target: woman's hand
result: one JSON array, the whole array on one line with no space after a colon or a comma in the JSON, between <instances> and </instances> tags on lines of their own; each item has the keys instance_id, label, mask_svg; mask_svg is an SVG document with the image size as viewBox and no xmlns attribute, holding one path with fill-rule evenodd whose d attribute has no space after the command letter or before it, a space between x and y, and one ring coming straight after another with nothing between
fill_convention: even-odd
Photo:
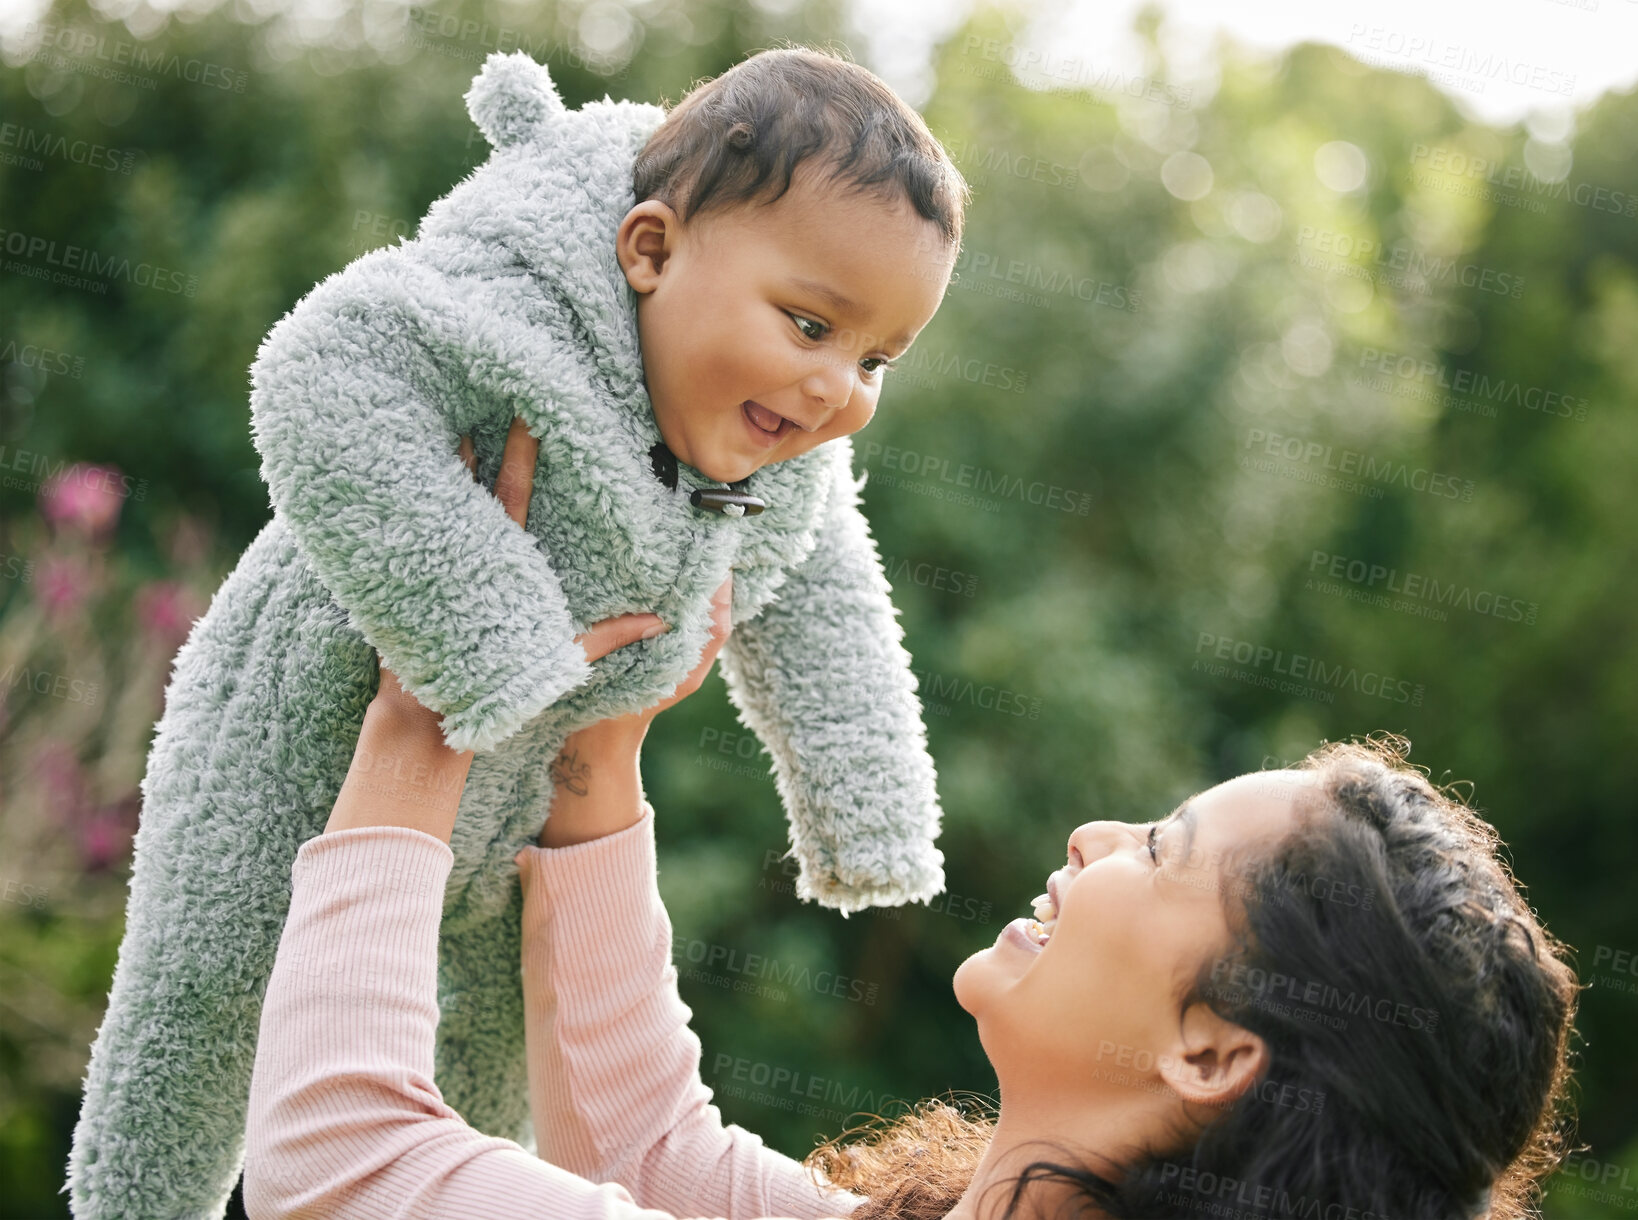
<instances>
[{"instance_id":1,"label":"woman's hand","mask_svg":"<svg viewBox=\"0 0 1638 1220\"><path fill-rule=\"evenodd\" d=\"M437 715L403 689L395 674L379 663L378 692L367 708L353 761L326 826L326 832L367 826L396 825L419 829L448 843L474 751L452 751L445 744ZM539 444L531 437L521 420L513 419L493 492L518 526L525 526ZM667 630L665 624L653 613L633 613L605 619L577 637L591 662L620 647ZM460 451L462 460L475 475L476 459L470 437L462 437Z\"/></svg>"},{"instance_id":2,"label":"woman's hand","mask_svg":"<svg viewBox=\"0 0 1638 1220\"><path fill-rule=\"evenodd\" d=\"M605 719L569 735L549 770L555 788L550 812L537 843L544 848L564 847L612 834L634 825L642 816L643 795L639 765L640 747L655 716L700 689L731 629L731 574L714 595L712 606L712 631L698 663L673 693L643 711Z\"/></svg>"},{"instance_id":3,"label":"woman's hand","mask_svg":"<svg viewBox=\"0 0 1638 1220\"><path fill-rule=\"evenodd\" d=\"M521 419L514 419L504 446L501 466L493 490L510 517L521 527L525 527L540 443L530 435ZM596 661L619 647L662 633L669 628L654 613L630 613L602 620L574 639L581 644L589 661ZM381 665L379 690L371 708L381 703L387 710L411 723L436 726L440 717L402 689L395 675ZM459 456L476 477L476 454L469 435L460 441Z\"/></svg>"},{"instance_id":4,"label":"woman's hand","mask_svg":"<svg viewBox=\"0 0 1638 1220\"><path fill-rule=\"evenodd\" d=\"M583 738L583 734L632 737L640 743L655 717L701 687L731 629L732 574L730 574L712 597L712 629L705 648L695 667L671 694L645 709L622 716L608 718L572 735L570 739ZM604 622L612 624L620 620L612 619Z\"/></svg>"}]
</instances>

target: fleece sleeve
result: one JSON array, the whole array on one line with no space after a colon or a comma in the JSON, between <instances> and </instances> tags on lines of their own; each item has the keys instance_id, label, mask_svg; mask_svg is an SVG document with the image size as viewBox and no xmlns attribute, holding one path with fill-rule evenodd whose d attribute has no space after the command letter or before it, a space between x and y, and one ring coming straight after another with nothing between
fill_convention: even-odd
<instances>
[{"instance_id":1,"label":"fleece sleeve","mask_svg":"<svg viewBox=\"0 0 1638 1220\"><path fill-rule=\"evenodd\" d=\"M688 1024L691 1012L680 999L672 953L672 927L658 891L652 807L645 802L640 822L612 835L564 848L525 847L517 856L524 889L523 956L530 1102L540 1156L594 1181L617 1181L631 1191L639 1205L687 1215L826 1217L846 1215L863 1200L854 1194L825 1188L799 1162L767 1147L757 1135L723 1120L700 1076L701 1043Z\"/></svg>"},{"instance_id":2,"label":"fleece sleeve","mask_svg":"<svg viewBox=\"0 0 1638 1220\"><path fill-rule=\"evenodd\" d=\"M843 911L926 900L943 889L943 855L935 846L941 814L914 673L884 571L857 496L865 481L852 477L849 447L838 446L829 501L814 551L787 578L770 604L730 633L719 656L730 700L771 754L777 787L789 820L797 862L796 896Z\"/></svg>"},{"instance_id":3,"label":"fleece sleeve","mask_svg":"<svg viewBox=\"0 0 1638 1220\"><path fill-rule=\"evenodd\" d=\"M459 438L484 411L510 413L505 403L481 404L462 382L459 295L446 279L404 257L404 246L367 255L319 285L270 331L252 368L251 429L275 511L284 518L319 579L409 693L441 715L445 741L453 749L491 749L592 674L560 583L537 539L512 521L497 498L473 479L458 456Z\"/></svg>"},{"instance_id":4,"label":"fleece sleeve","mask_svg":"<svg viewBox=\"0 0 1638 1220\"><path fill-rule=\"evenodd\" d=\"M437 1005L437 949L445 886L454 855L440 839L405 827L368 827L321 835L302 845L292 869L292 902L265 995L248 1111L243 1196L251 1220L351 1220L422 1217L444 1220L673 1220L672 1213L639 1207L625 1186L593 1183L506 1140L478 1133L445 1103L433 1079ZM712 1214L685 1206L685 1215Z\"/></svg>"}]
</instances>

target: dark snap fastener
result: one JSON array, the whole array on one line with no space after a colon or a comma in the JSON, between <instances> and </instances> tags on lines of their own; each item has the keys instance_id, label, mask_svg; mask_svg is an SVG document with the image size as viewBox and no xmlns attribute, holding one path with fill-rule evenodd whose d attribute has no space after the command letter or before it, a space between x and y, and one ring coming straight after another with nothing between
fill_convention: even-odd
<instances>
[{"instance_id":1,"label":"dark snap fastener","mask_svg":"<svg viewBox=\"0 0 1638 1220\"><path fill-rule=\"evenodd\" d=\"M767 506L766 501L750 493L734 490L738 485L746 483L748 479L722 488L704 488L692 490L689 497L691 506L733 517L760 514ZM660 441L650 448L651 469L657 478L669 491L678 491L678 461L664 442Z\"/></svg>"}]
</instances>

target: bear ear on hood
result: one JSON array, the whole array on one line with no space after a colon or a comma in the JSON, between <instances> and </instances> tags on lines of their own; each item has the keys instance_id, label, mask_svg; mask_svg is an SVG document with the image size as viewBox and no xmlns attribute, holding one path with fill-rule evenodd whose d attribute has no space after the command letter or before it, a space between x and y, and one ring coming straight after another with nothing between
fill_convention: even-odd
<instances>
[{"instance_id":1,"label":"bear ear on hood","mask_svg":"<svg viewBox=\"0 0 1638 1220\"><path fill-rule=\"evenodd\" d=\"M509 53L493 52L487 58L465 97L470 116L494 148L515 146L530 141L550 128L566 110L546 67L521 50Z\"/></svg>"}]
</instances>

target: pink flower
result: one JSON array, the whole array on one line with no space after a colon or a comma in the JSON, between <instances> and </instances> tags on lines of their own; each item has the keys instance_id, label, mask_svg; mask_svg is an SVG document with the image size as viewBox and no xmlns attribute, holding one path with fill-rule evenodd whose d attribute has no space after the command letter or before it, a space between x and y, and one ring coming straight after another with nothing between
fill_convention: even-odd
<instances>
[{"instance_id":1,"label":"pink flower","mask_svg":"<svg viewBox=\"0 0 1638 1220\"><path fill-rule=\"evenodd\" d=\"M87 872L101 871L129 854L134 835L123 806L115 806L98 810L83 822L79 830L79 844L82 866Z\"/></svg>"},{"instance_id":2,"label":"pink flower","mask_svg":"<svg viewBox=\"0 0 1638 1220\"><path fill-rule=\"evenodd\" d=\"M64 527L94 540L102 539L111 532L117 520L126 490L126 481L118 467L76 463L50 477L41 489L39 497L42 515L55 527Z\"/></svg>"},{"instance_id":3,"label":"pink flower","mask_svg":"<svg viewBox=\"0 0 1638 1220\"><path fill-rule=\"evenodd\" d=\"M138 820L140 793L133 793L110 805L97 807L92 796L90 777L73 750L62 741L48 740L37 749L31 768L42 802L64 833L72 838L79 853L81 868L88 872L101 871L129 856Z\"/></svg>"},{"instance_id":4,"label":"pink flower","mask_svg":"<svg viewBox=\"0 0 1638 1220\"><path fill-rule=\"evenodd\" d=\"M135 599L135 613L142 630L153 641L167 648L175 648L183 642L201 611L191 591L178 582L162 581L149 584L138 590Z\"/></svg>"},{"instance_id":5,"label":"pink flower","mask_svg":"<svg viewBox=\"0 0 1638 1220\"><path fill-rule=\"evenodd\" d=\"M54 617L72 616L79 610L92 590L93 583L92 574L84 564L66 557L48 556L39 562L32 586L34 595L45 610Z\"/></svg>"},{"instance_id":6,"label":"pink flower","mask_svg":"<svg viewBox=\"0 0 1638 1220\"><path fill-rule=\"evenodd\" d=\"M60 741L48 740L39 747L33 762L33 773L40 785L45 803L61 824L72 825L78 821L88 804L88 783L83 769L71 749Z\"/></svg>"}]
</instances>

